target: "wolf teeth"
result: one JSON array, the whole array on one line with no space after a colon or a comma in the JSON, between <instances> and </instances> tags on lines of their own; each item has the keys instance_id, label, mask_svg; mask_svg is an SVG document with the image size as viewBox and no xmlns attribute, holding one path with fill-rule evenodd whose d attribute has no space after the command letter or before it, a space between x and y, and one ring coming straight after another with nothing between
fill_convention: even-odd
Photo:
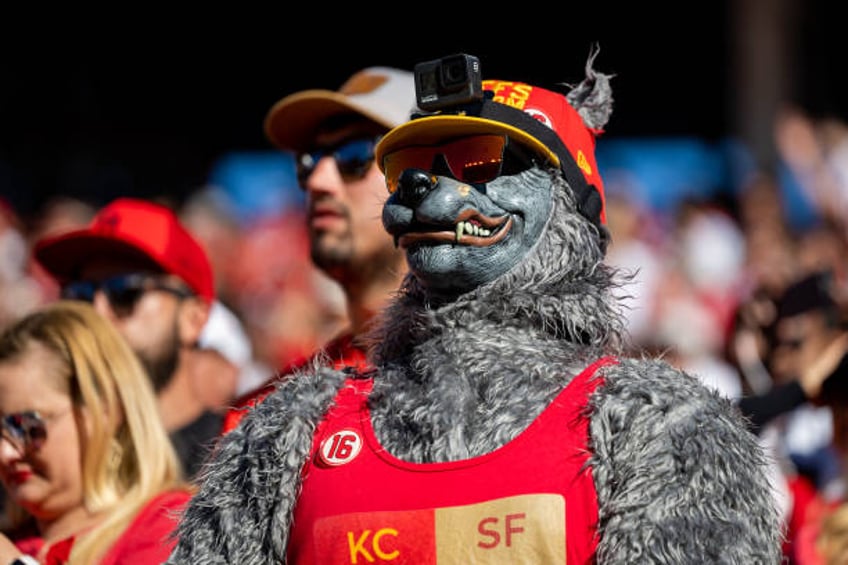
<instances>
[{"instance_id":1,"label":"wolf teeth","mask_svg":"<svg viewBox=\"0 0 848 565\"><path fill-rule=\"evenodd\" d=\"M491 235L491 230L479 226L469 221L462 221L457 223L455 227L456 241L459 242L464 234L483 237L487 237Z\"/></svg>"}]
</instances>

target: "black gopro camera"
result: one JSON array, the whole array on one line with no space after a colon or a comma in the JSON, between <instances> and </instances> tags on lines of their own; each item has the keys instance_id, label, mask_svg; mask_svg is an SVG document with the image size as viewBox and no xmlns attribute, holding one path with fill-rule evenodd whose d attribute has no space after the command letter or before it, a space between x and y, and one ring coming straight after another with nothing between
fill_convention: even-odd
<instances>
[{"instance_id":1,"label":"black gopro camera","mask_svg":"<svg viewBox=\"0 0 848 565\"><path fill-rule=\"evenodd\" d=\"M424 62L414 65L414 79L418 106L422 111L432 112L455 106L483 100L482 79L479 58L465 54L455 54L438 59Z\"/></svg>"}]
</instances>

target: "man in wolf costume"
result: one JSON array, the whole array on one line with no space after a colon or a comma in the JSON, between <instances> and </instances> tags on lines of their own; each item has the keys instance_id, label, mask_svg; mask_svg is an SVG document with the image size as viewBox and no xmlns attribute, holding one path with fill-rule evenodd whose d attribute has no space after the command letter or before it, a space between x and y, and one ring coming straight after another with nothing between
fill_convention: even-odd
<instances>
[{"instance_id":1,"label":"man in wolf costume","mask_svg":"<svg viewBox=\"0 0 848 565\"><path fill-rule=\"evenodd\" d=\"M590 55L584 80L564 95L522 83L486 80L483 99L415 118L387 133L375 151L391 193L383 209L383 224L406 252L411 272L369 336L373 371L362 374L317 366L284 382L223 439L180 525L178 544L168 564L351 564L692 563L772 564L780 562L780 527L760 447L731 403L663 360L624 358L625 335L622 309L613 296L617 274L603 262L608 239L603 206L603 188L594 157L594 136L606 123L613 107L608 75L596 72Z\"/></svg>"}]
</instances>

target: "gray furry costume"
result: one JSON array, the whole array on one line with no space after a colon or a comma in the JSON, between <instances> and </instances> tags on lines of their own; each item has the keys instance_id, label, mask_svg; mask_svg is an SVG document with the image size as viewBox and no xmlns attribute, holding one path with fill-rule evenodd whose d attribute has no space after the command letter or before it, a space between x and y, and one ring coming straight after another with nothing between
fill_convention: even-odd
<instances>
[{"instance_id":1,"label":"gray furry costume","mask_svg":"<svg viewBox=\"0 0 848 565\"><path fill-rule=\"evenodd\" d=\"M586 184L561 148L554 151L562 163L539 161L469 187L444 159L423 170L407 169L395 179L398 185L384 207L383 224L407 252L410 272L398 294L370 333L373 389L367 400L374 432L381 446L398 459L415 463L458 461L494 452L522 434L574 377L599 358L611 355L619 360L597 372L604 381L591 395L584 411L588 421L588 463L597 497L594 562L605 564L664 563L772 564L780 562L781 532L760 446L732 404L662 359L624 358L625 335L621 307L610 291L623 280L603 262L607 241L600 189ZM287 562L293 517L313 457L313 435L350 373L317 366L283 383L223 439L178 529L179 541L167 564L266 564ZM613 108L608 76L592 70L593 55L586 66L587 78L564 96L591 131L604 127ZM378 161L431 132L421 116L389 133L377 147ZM515 116L512 126L545 135ZM537 563L532 555L508 562Z\"/></svg>"}]
</instances>

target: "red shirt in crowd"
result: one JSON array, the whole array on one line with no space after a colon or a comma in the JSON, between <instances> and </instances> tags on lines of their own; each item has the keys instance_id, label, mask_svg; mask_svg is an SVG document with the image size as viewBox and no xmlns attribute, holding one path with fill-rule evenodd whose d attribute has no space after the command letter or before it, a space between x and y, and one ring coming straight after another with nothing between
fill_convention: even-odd
<instances>
[{"instance_id":1,"label":"red shirt in crowd","mask_svg":"<svg viewBox=\"0 0 848 565\"><path fill-rule=\"evenodd\" d=\"M128 527L107 552L98 565L159 565L168 559L177 539L170 539L170 535L176 528L180 514L191 497L191 493L185 490L171 490L158 495L145 505ZM62 565L67 563L75 538L71 537L52 543L43 559L43 565ZM35 556L43 548L44 540L33 536L16 541L15 545L24 553Z\"/></svg>"}]
</instances>

